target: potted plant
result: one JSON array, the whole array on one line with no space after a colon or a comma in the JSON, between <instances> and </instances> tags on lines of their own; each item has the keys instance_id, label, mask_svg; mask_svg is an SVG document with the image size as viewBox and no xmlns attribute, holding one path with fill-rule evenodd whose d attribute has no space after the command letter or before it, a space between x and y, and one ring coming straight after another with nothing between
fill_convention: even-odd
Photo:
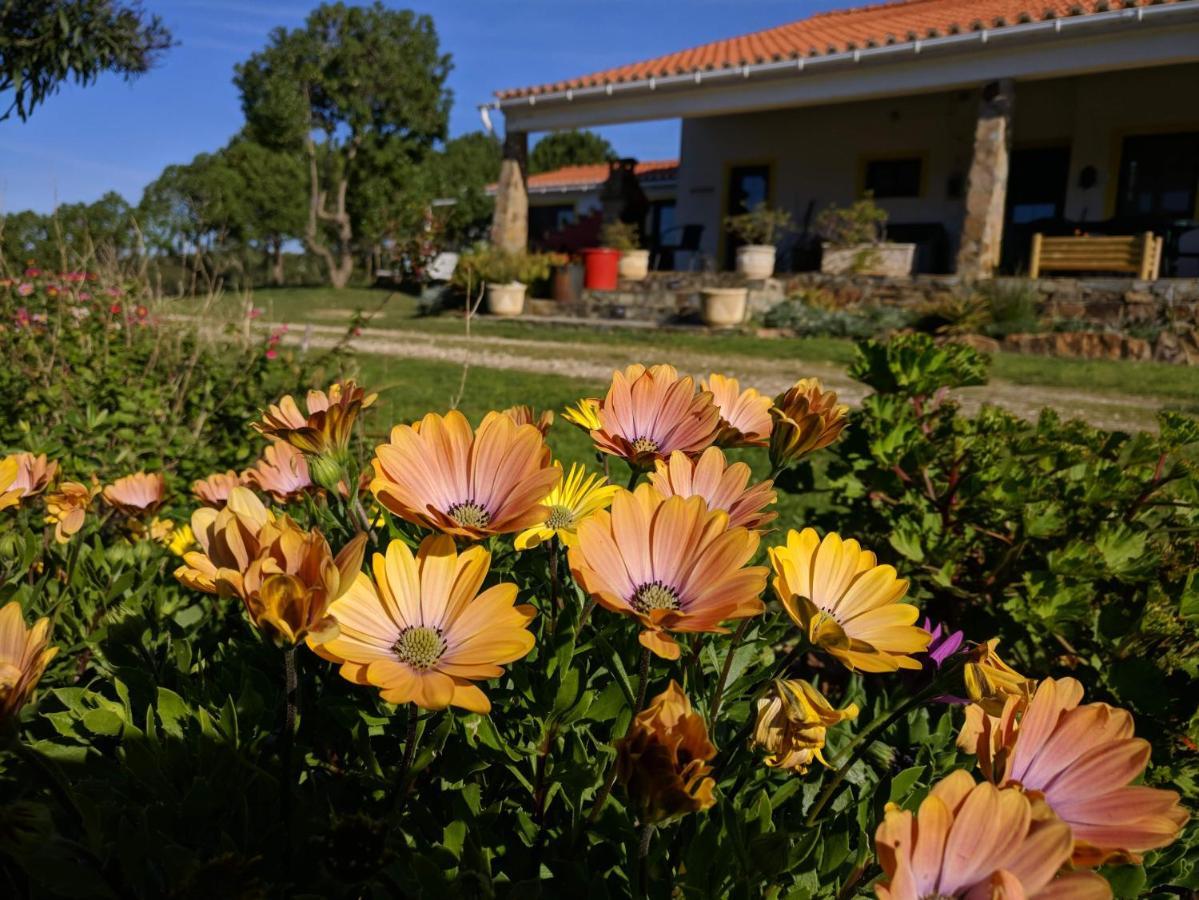
<instances>
[{"instance_id":1,"label":"potted plant","mask_svg":"<svg viewBox=\"0 0 1199 900\"><path fill-rule=\"evenodd\" d=\"M487 312L499 316L518 316L523 312L528 284L549 277L550 261L548 255L509 251L483 244L462 256L454 275L455 282L470 289L480 284L485 285Z\"/></svg>"},{"instance_id":2,"label":"potted plant","mask_svg":"<svg viewBox=\"0 0 1199 900\"><path fill-rule=\"evenodd\" d=\"M764 202L758 204L750 211L724 218L725 228L743 243L736 250L736 271L748 280L763 280L773 275L776 262L776 244L785 233L793 228L793 221L789 211L773 208Z\"/></svg>"},{"instance_id":3,"label":"potted plant","mask_svg":"<svg viewBox=\"0 0 1199 900\"><path fill-rule=\"evenodd\" d=\"M619 277L627 280L636 281L644 280L648 276L649 262L649 251L639 247L639 230L637 225L620 221L606 223L601 230L601 243L603 247L621 252L618 270Z\"/></svg>"},{"instance_id":4,"label":"potted plant","mask_svg":"<svg viewBox=\"0 0 1199 900\"><path fill-rule=\"evenodd\" d=\"M896 277L911 275L916 247L914 243L889 243L884 240L887 212L876 205L871 193L867 192L864 196L849 207L829 206L817 215L814 225L822 240L821 271L826 274L860 274Z\"/></svg>"}]
</instances>

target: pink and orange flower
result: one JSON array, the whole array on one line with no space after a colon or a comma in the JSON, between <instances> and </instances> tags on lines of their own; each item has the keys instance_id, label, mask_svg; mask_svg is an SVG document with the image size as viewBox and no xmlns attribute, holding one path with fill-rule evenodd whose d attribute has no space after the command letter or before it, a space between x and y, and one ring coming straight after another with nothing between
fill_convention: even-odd
<instances>
[{"instance_id":1,"label":"pink and orange flower","mask_svg":"<svg viewBox=\"0 0 1199 900\"><path fill-rule=\"evenodd\" d=\"M637 363L613 374L611 385L598 411L601 426L590 433L599 451L623 458L635 467L646 468L677 450L686 453L698 453L713 444L719 431L720 413L708 391L697 391L692 377L681 377L673 366L659 364L649 368Z\"/></svg>"},{"instance_id":2,"label":"pink and orange flower","mask_svg":"<svg viewBox=\"0 0 1199 900\"><path fill-rule=\"evenodd\" d=\"M728 632L721 622L755 616L765 610L759 595L764 590L767 569L746 566L758 548L758 535L742 527L730 528L727 512L708 509L701 497L663 497L649 484L641 484L635 492L621 491L614 497L611 510L599 510L579 525L576 541L569 554L570 567L580 585L605 609L631 617L641 624L640 644L664 659L679 659L681 648L669 632Z\"/></svg>"},{"instance_id":3,"label":"pink and orange flower","mask_svg":"<svg viewBox=\"0 0 1199 900\"><path fill-rule=\"evenodd\" d=\"M658 460L648 481L665 497L676 496L688 497L697 496L703 498L709 509L719 509L728 513L730 527L745 527L752 530L758 530L777 517L777 513L766 511L766 507L776 502L777 495L770 480L750 486L751 469L743 462L730 463L719 447L709 447L696 460L677 450L671 454L668 461Z\"/></svg>"},{"instance_id":4,"label":"pink and orange flower","mask_svg":"<svg viewBox=\"0 0 1199 900\"><path fill-rule=\"evenodd\" d=\"M373 463L375 477L369 487L380 504L405 520L449 534L477 540L492 535L520 531L543 522L548 511L543 502L560 478L561 470L552 463L550 451L539 431L531 425L517 425L510 417L498 412L489 412L475 432L461 413L455 410L444 416L430 413L413 426L398 425L392 430L389 443L378 446Z\"/></svg>"},{"instance_id":5,"label":"pink and orange flower","mask_svg":"<svg viewBox=\"0 0 1199 900\"><path fill-rule=\"evenodd\" d=\"M967 708L967 720L958 740L959 747L978 756L981 773L996 784L1015 786L1044 801L1073 833L1073 860L1076 865L1095 866L1111 862L1138 862L1143 852L1171 844L1188 818L1176 792L1134 784L1146 769L1150 753L1150 743L1134 736L1133 718L1127 711L1101 703L1081 704L1084 689L1076 679L1042 679L1030 702L1015 694L1009 696L999 717L989 716L978 704Z\"/></svg>"},{"instance_id":6,"label":"pink and orange flower","mask_svg":"<svg viewBox=\"0 0 1199 900\"><path fill-rule=\"evenodd\" d=\"M0 461L0 510L18 505L25 499L44 491L56 474L58 467L57 462L49 462L45 454L36 455L26 452L21 452L9 456Z\"/></svg>"},{"instance_id":7,"label":"pink and orange flower","mask_svg":"<svg viewBox=\"0 0 1199 900\"><path fill-rule=\"evenodd\" d=\"M216 508L220 508L224 506L232 489L242 483L236 472L231 470L223 473L215 473L192 483L192 492L203 504Z\"/></svg>"},{"instance_id":8,"label":"pink and orange flower","mask_svg":"<svg viewBox=\"0 0 1199 900\"><path fill-rule=\"evenodd\" d=\"M307 462L303 454L286 441L274 440L264 451L262 459L242 473L244 483L252 485L273 498L276 502L285 504L296 500L315 487L310 475Z\"/></svg>"},{"instance_id":9,"label":"pink and orange flower","mask_svg":"<svg viewBox=\"0 0 1199 900\"><path fill-rule=\"evenodd\" d=\"M770 412L773 400L752 388L741 390L739 380L714 373L701 383L702 389L711 393L720 414L720 429L717 439L718 444L725 447L746 446L767 446L773 426L773 421Z\"/></svg>"},{"instance_id":10,"label":"pink and orange flower","mask_svg":"<svg viewBox=\"0 0 1199 900\"><path fill-rule=\"evenodd\" d=\"M166 491L165 480L161 473L150 473L141 472L120 478L103 489L102 496L107 504L128 516L137 518L152 515L164 503Z\"/></svg>"}]
</instances>

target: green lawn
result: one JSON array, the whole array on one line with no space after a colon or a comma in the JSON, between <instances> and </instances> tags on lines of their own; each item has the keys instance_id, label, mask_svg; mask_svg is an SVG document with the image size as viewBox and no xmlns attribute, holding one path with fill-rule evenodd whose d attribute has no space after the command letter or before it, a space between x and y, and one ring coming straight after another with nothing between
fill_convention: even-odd
<instances>
[{"instance_id":1,"label":"green lawn","mask_svg":"<svg viewBox=\"0 0 1199 900\"><path fill-rule=\"evenodd\" d=\"M535 322L493 321L484 316L476 320L475 331L479 335L647 348L646 358L668 359L673 349L766 359L787 359L799 356L809 360L846 365L854 356L853 342L835 338L766 339L750 334L715 334L699 331L623 328L549 325ZM997 378L1020 384L1077 389L1100 394L1125 394L1163 398L1192 411L1199 409L1199 368L1144 362L1092 361L1000 354L993 360L992 373ZM417 299L407 295L372 289L283 288L258 290L253 299L268 320L298 323L338 324L347 322L355 310L370 314L370 327L410 329L433 333L462 334L463 323L457 316L419 317ZM229 311L236 310L239 298L226 298Z\"/></svg>"}]
</instances>

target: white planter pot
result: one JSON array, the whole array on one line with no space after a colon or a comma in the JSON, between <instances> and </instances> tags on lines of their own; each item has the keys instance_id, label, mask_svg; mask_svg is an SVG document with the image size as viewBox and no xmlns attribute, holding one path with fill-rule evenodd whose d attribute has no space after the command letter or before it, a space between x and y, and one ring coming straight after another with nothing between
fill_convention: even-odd
<instances>
[{"instance_id":1,"label":"white planter pot","mask_svg":"<svg viewBox=\"0 0 1199 900\"><path fill-rule=\"evenodd\" d=\"M520 316L524 309L527 286L519 281L505 284L488 284L486 290L487 309L490 314L498 316Z\"/></svg>"},{"instance_id":2,"label":"white planter pot","mask_svg":"<svg viewBox=\"0 0 1199 900\"><path fill-rule=\"evenodd\" d=\"M636 281L644 280L648 276L649 266L649 249L624 250L618 264L618 274L621 279Z\"/></svg>"},{"instance_id":3,"label":"white planter pot","mask_svg":"<svg viewBox=\"0 0 1199 900\"><path fill-rule=\"evenodd\" d=\"M772 245L756 245L748 244L737 247L736 256L736 271L748 280L764 280L773 276L776 260L776 248Z\"/></svg>"},{"instance_id":4,"label":"white planter pot","mask_svg":"<svg viewBox=\"0 0 1199 900\"><path fill-rule=\"evenodd\" d=\"M912 243L891 243L869 244L838 248L824 242L821 263L821 273L834 275L851 274L874 275L893 277L904 277L912 274L916 245Z\"/></svg>"},{"instance_id":5,"label":"white planter pot","mask_svg":"<svg viewBox=\"0 0 1199 900\"><path fill-rule=\"evenodd\" d=\"M707 326L728 327L742 324L746 319L748 290L743 287L738 288L702 288L702 319Z\"/></svg>"}]
</instances>

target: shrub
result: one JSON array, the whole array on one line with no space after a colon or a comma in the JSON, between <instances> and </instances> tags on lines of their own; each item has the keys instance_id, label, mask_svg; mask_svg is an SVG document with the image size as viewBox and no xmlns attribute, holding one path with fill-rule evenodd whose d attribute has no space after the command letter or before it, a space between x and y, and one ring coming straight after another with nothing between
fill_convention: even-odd
<instances>
[{"instance_id":1,"label":"shrub","mask_svg":"<svg viewBox=\"0 0 1199 900\"><path fill-rule=\"evenodd\" d=\"M1039 316L1040 295L1030 281L1006 279L983 282L976 290L989 309L989 320L984 330L987 335L997 338L1003 338L1010 334L1040 332L1043 328Z\"/></svg>"},{"instance_id":2,"label":"shrub","mask_svg":"<svg viewBox=\"0 0 1199 900\"><path fill-rule=\"evenodd\" d=\"M724 218L725 228L746 244L773 245L786 233L795 227L791 214L787 210L773 208L763 202L758 204L751 211Z\"/></svg>"},{"instance_id":3,"label":"shrub","mask_svg":"<svg viewBox=\"0 0 1199 900\"><path fill-rule=\"evenodd\" d=\"M786 329L801 337L818 336L861 338L876 336L907 327L912 323L911 313L898 307L869 307L835 308L812 305L801 299L788 299L777 304L764 314L763 323L768 327Z\"/></svg>"},{"instance_id":4,"label":"shrub","mask_svg":"<svg viewBox=\"0 0 1199 900\"><path fill-rule=\"evenodd\" d=\"M848 207L832 205L820 211L815 218L814 227L817 234L836 248L846 248L866 244L875 244L882 240L888 216L886 212L874 202L872 192L866 192L863 197Z\"/></svg>"},{"instance_id":5,"label":"shrub","mask_svg":"<svg viewBox=\"0 0 1199 900\"><path fill-rule=\"evenodd\" d=\"M462 254L453 276L453 282L462 288L478 289L483 283L506 284L514 282L530 284L548 277L552 266L559 257L553 254L531 253L520 251L508 251L486 244L481 244Z\"/></svg>"},{"instance_id":6,"label":"shrub","mask_svg":"<svg viewBox=\"0 0 1199 900\"><path fill-rule=\"evenodd\" d=\"M600 242L603 247L623 251L637 250L640 246L640 236L639 229L636 224L619 221L612 221L604 224L601 229Z\"/></svg>"}]
</instances>

